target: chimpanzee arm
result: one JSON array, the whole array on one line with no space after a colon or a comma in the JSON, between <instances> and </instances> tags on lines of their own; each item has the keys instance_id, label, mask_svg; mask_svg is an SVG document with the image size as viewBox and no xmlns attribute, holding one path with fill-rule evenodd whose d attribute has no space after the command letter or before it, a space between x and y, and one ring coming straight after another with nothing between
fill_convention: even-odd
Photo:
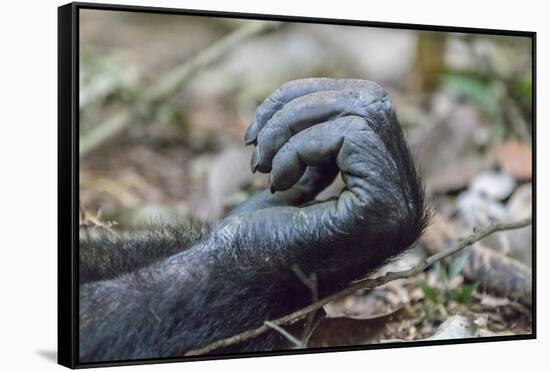
<instances>
[{"instance_id":1,"label":"chimpanzee arm","mask_svg":"<svg viewBox=\"0 0 550 371\"><path fill-rule=\"evenodd\" d=\"M247 133L246 141L257 145L251 162L253 170L270 172L272 194L264 192L238 209L215 228L210 235L196 246L137 271L111 280L82 285L80 291L80 361L92 361L177 356L189 350L261 325L264 321L283 315L308 304L312 295L291 269L296 264L306 273L317 273L319 295L327 295L372 271L413 244L420 235L427 221L423 190L386 93L375 83L357 80L306 79L285 84L259 107L257 119ZM318 191L316 176L322 183L334 178L334 164L341 171L346 187L337 199L318 203L301 205L302 201ZM230 351L269 350L272 334L238 345Z\"/></svg>"},{"instance_id":2,"label":"chimpanzee arm","mask_svg":"<svg viewBox=\"0 0 550 371\"><path fill-rule=\"evenodd\" d=\"M80 240L79 249L79 274L80 284L113 278L123 274L131 272L151 264L161 259L185 250L207 237L211 229L211 225L206 222L194 219L187 219L177 224L158 225L147 229L147 231L134 231L121 236L109 230L101 230L92 238L85 236Z\"/></svg>"}]
</instances>

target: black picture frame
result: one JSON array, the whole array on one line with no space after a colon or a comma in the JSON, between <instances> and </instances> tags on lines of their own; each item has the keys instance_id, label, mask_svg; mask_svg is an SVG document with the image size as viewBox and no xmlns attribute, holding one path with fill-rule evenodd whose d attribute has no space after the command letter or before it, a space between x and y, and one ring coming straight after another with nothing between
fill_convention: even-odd
<instances>
[{"instance_id":1,"label":"black picture frame","mask_svg":"<svg viewBox=\"0 0 550 371\"><path fill-rule=\"evenodd\" d=\"M321 18L199 10L75 2L58 7L58 363L69 368L78 368L207 360L327 352L454 344L536 339L537 335L536 266L536 151L536 32L479 28L469 28L434 25L392 23L357 20ZM533 114L532 136L533 140L533 179L533 297L532 301L533 329L532 334L522 335L485 337L454 340L420 341L409 343L393 343L326 348L215 355L88 363L81 363L78 358L79 336L78 316L79 310L78 264L79 172L79 11L84 9L184 15L325 24L465 33L492 35L519 36L532 39L532 60L533 82L532 96Z\"/></svg>"}]
</instances>

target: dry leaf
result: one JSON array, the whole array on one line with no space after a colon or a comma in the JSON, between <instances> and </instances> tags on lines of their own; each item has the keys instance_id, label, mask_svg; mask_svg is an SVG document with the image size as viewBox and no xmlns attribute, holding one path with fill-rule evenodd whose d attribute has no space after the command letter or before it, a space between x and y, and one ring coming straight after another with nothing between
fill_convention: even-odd
<instances>
[{"instance_id":1,"label":"dry leaf","mask_svg":"<svg viewBox=\"0 0 550 371\"><path fill-rule=\"evenodd\" d=\"M529 145L515 141L509 141L503 143L496 147L495 151L498 163L502 169L517 179L532 179L532 149Z\"/></svg>"}]
</instances>

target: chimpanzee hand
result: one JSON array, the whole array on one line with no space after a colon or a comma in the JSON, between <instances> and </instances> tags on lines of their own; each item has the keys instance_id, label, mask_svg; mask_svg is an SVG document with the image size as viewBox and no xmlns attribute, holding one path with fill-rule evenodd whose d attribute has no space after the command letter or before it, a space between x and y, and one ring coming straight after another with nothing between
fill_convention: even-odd
<instances>
[{"instance_id":1,"label":"chimpanzee hand","mask_svg":"<svg viewBox=\"0 0 550 371\"><path fill-rule=\"evenodd\" d=\"M257 110L256 119L247 130L245 142L256 146L251 159L251 169L270 174L270 192L264 191L241 205L222 224L219 230L224 239L242 247L247 245L254 246L252 257L267 257L275 264L286 266L297 264L303 269L325 276L336 284L342 272L346 272L345 282L367 273L410 246L419 236L426 221L423 190L386 92L376 83L363 80L340 80L320 78L291 81L283 85L264 101ZM346 186L337 199L314 204L306 204L333 180L339 170Z\"/></svg>"}]
</instances>

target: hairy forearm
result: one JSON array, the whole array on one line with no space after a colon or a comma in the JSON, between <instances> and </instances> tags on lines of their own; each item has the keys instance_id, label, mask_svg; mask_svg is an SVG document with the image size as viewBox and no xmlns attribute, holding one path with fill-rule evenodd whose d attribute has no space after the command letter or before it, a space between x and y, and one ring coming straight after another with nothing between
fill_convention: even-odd
<instances>
[{"instance_id":1,"label":"hairy forearm","mask_svg":"<svg viewBox=\"0 0 550 371\"><path fill-rule=\"evenodd\" d=\"M126 232L121 235L109 230L103 230L91 238L85 237L81 239L79 249L80 262L79 266L80 274L80 284L84 283L114 278L118 276L132 272L147 266L169 256L176 254L189 248L206 237L212 228L208 223L193 219L189 219L176 224L157 225L144 231L136 231Z\"/></svg>"},{"instance_id":2,"label":"hairy forearm","mask_svg":"<svg viewBox=\"0 0 550 371\"><path fill-rule=\"evenodd\" d=\"M268 265L252 266L253 260L247 258L248 251L221 244L220 236L216 236L188 250L170 257L150 266L115 279L90 283L80 286L80 349L81 361L117 360L178 356L189 350L258 326L265 321L304 305L304 300L310 300L308 295L292 299L293 292L288 291L280 272L276 273ZM239 350L250 350L261 349L262 343L257 341L253 344L241 344ZM287 301L292 303L289 308L281 307L275 303Z\"/></svg>"}]
</instances>

